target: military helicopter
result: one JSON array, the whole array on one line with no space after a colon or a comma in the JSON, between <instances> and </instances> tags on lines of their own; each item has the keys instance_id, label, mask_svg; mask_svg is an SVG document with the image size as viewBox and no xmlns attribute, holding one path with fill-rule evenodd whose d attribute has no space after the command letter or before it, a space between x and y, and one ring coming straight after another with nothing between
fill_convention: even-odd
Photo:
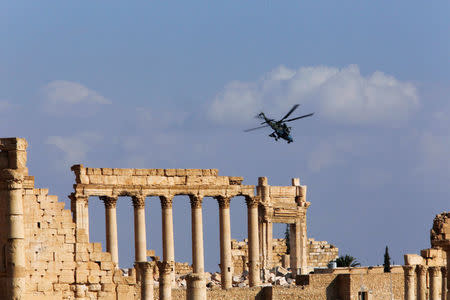
<instances>
[{"instance_id":1,"label":"military helicopter","mask_svg":"<svg viewBox=\"0 0 450 300\"><path fill-rule=\"evenodd\" d=\"M262 128L269 127L269 126L275 131L268 136L273 138L277 141L281 138L285 140L289 143L293 142L293 139L290 133L291 127L288 127L285 123L311 116L315 113L312 113L294 118L286 120L286 118L290 116L299 106L299 104L295 104L291 109L283 118L276 122L274 119L267 118L263 112L259 113L256 117L265 120L260 124L266 124L266 125L244 130L244 132L247 132Z\"/></svg>"}]
</instances>

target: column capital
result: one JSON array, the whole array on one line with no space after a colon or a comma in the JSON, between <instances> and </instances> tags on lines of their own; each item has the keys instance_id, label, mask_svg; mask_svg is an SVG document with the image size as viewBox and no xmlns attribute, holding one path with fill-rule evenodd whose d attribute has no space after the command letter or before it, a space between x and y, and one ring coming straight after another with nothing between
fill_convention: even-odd
<instances>
[{"instance_id":1,"label":"column capital","mask_svg":"<svg viewBox=\"0 0 450 300\"><path fill-rule=\"evenodd\" d=\"M228 208L230 207L230 203L231 197L219 196L218 196L214 198L218 201L219 207L220 208Z\"/></svg>"},{"instance_id":2,"label":"column capital","mask_svg":"<svg viewBox=\"0 0 450 300\"><path fill-rule=\"evenodd\" d=\"M145 202L146 196L144 195L134 195L136 196L132 196L132 203L134 208L144 208L145 206Z\"/></svg>"},{"instance_id":3,"label":"column capital","mask_svg":"<svg viewBox=\"0 0 450 300\"><path fill-rule=\"evenodd\" d=\"M427 266L422 265L418 265L417 268L417 273L421 276L426 276L427 270L428 269Z\"/></svg>"},{"instance_id":4,"label":"column capital","mask_svg":"<svg viewBox=\"0 0 450 300\"><path fill-rule=\"evenodd\" d=\"M100 196L99 199L104 202L105 208L116 208L116 206L118 198L116 195L116 197L104 196Z\"/></svg>"},{"instance_id":5,"label":"column capital","mask_svg":"<svg viewBox=\"0 0 450 300\"><path fill-rule=\"evenodd\" d=\"M259 201L259 197L255 196L251 197L253 196L245 196L245 200L248 207L249 208L258 207Z\"/></svg>"},{"instance_id":6,"label":"column capital","mask_svg":"<svg viewBox=\"0 0 450 300\"><path fill-rule=\"evenodd\" d=\"M416 270L416 265L403 265L405 266L401 266L403 267L405 276L414 276L415 268Z\"/></svg>"},{"instance_id":7,"label":"column capital","mask_svg":"<svg viewBox=\"0 0 450 300\"><path fill-rule=\"evenodd\" d=\"M88 196L80 195L76 195L75 193L71 193L68 197L69 197L69 199L75 202L78 202L85 203L87 206L88 202L89 197Z\"/></svg>"},{"instance_id":8,"label":"column capital","mask_svg":"<svg viewBox=\"0 0 450 300\"><path fill-rule=\"evenodd\" d=\"M430 266L429 269L430 277L435 277L439 276L441 271L441 267L439 266Z\"/></svg>"},{"instance_id":9,"label":"column capital","mask_svg":"<svg viewBox=\"0 0 450 300\"><path fill-rule=\"evenodd\" d=\"M158 261L157 264L160 274L169 274L173 271L174 267L174 263L172 262L162 261Z\"/></svg>"},{"instance_id":10,"label":"column capital","mask_svg":"<svg viewBox=\"0 0 450 300\"><path fill-rule=\"evenodd\" d=\"M201 208L202 206L203 197L198 195L189 195L191 206L191 208Z\"/></svg>"},{"instance_id":11,"label":"column capital","mask_svg":"<svg viewBox=\"0 0 450 300\"><path fill-rule=\"evenodd\" d=\"M173 202L173 195L162 195L160 196L159 196L161 204L161 207L162 209L167 208L172 208Z\"/></svg>"}]
</instances>

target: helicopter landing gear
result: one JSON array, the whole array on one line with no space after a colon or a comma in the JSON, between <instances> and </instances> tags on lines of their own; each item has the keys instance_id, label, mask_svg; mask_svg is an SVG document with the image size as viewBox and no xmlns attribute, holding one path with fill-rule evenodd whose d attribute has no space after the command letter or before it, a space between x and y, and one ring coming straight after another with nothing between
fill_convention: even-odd
<instances>
[{"instance_id":1,"label":"helicopter landing gear","mask_svg":"<svg viewBox=\"0 0 450 300\"><path fill-rule=\"evenodd\" d=\"M269 137L273 137L275 140L276 142L279 138L276 134L275 132L274 132L270 134Z\"/></svg>"}]
</instances>

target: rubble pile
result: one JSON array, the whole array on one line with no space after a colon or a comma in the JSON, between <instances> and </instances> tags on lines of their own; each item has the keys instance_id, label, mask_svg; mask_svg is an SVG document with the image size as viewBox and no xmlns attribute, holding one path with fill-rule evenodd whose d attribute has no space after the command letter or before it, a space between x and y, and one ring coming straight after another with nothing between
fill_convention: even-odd
<instances>
[{"instance_id":1,"label":"rubble pile","mask_svg":"<svg viewBox=\"0 0 450 300\"><path fill-rule=\"evenodd\" d=\"M282 267L277 267L270 270L264 270L264 280L262 280L262 286L271 286L275 285L282 286L295 285L295 276L293 276L291 271ZM206 287L210 289L221 289L221 274L217 272L213 273L205 272ZM241 275L236 275L232 277L232 283L233 287L249 287L248 271L244 271ZM187 287L186 279L187 273L182 275L176 275L175 282L175 287L183 289ZM158 279L160 278L155 278L154 281L155 286L159 285Z\"/></svg>"}]
</instances>

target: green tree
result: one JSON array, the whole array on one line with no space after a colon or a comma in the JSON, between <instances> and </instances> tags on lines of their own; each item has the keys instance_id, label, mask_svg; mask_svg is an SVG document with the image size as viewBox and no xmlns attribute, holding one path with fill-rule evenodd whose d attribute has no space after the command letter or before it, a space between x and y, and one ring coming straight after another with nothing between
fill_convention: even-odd
<instances>
[{"instance_id":1,"label":"green tree","mask_svg":"<svg viewBox=\"0 0 450 300\"><path fill-rule=\"evenodd\" d=\"M385 249L384 260L384 272L391 272L390 261L390 257L388 251L388 247L387 245Z\"/></svg>"},{"instance_id":2,"label":"green tree","mask_svg":"<svg viewBox=\"0 0 450 300\"><path fill-rule=\"evenodd\" d=\"M349 255L344 255L346 256L340 256L340 257L336 259L337 267L356 267L361 265L355 258Z\"/></svg>"},{"instance_id":3,"label":"green tree","mask_svg":"<svg viewBox=\"0 0 450 300\"><path fill-rule=\"evenodd\" d=\"M286 254L290 254L290 225L288 224L286 224L285 237L285 241L287 249Z\"/></svg>"}]
</instances>

